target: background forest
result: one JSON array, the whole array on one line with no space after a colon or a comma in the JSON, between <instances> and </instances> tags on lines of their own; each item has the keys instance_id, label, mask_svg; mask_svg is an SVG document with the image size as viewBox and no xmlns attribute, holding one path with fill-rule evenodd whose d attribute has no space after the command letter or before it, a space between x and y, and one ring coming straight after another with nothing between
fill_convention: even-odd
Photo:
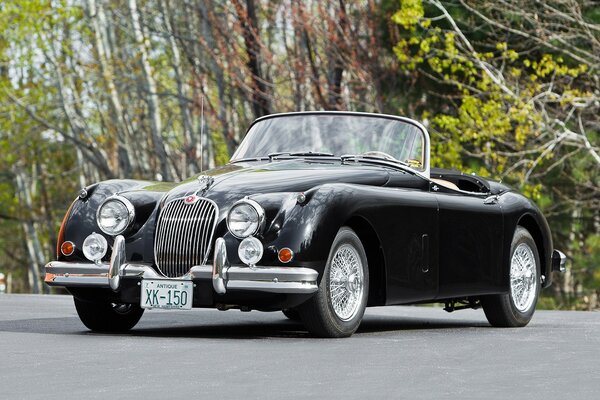
<instances>
[{"instance_id":1,"label":"background forest","mask_svg":"<svg viewBox=\"0 0 600 400\"><path fill-rule=\"evenodd\" d=\"M6 274L12 292L48 292L39 275L44 264L55 256L54 242L63 214L81 188L96 181L119 177L177 181L228 161L252 119L273 112L334 109L379 112L408 116L425 122L432 135L432 166L462 169L509 183L537 202L549 220L556 246L569 256L569 272L560 277L542 300L542 306L584 309L600 308L600 3L590 0L359 0L79 0L5 0L0 3L0 272Z\"/></svg>"}]
</instances>

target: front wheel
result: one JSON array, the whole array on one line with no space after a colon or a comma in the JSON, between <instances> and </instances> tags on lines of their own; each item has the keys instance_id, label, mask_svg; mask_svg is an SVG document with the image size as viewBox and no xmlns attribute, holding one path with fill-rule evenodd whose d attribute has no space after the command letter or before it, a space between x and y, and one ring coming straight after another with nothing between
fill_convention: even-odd
<instances>
[{"instance_id":1,"label":"front wheel","mask_svg":"<svg viewBox=\"0 0 600 400\"><path fill-rule=\"evenodd\" d=\"M332 245L324 272L316 294L298 308L301 319L307 329L315 336L331 338L347 337L352 335L361 323L367 303L369 284L369 274L366 254L363 246L359 238L353 230L347 227L342 227L338 232Z\"/></svg>"},{"instance_id":2,"label":"front wheel","mask_svg":"<svg viewBox=\"0 0 600 400\"><path fill-rule=\"evenodd\" d=\"M511 245L511 254L509 270L510 280L510 289L508 294L484 296L481 301L486 317L492 326L501 327L521 327L527 325L533 316L541 288L540 281L541 270L539 254L534 240L529 232L524 228L519 226L516 230Z\"/></svg>"},{"instance_id":3,"label":"front wheel","mask_svg":"<svg viewBox=\"0 0 600 400\"><path fill-rule=\"evenodd\" d=\"M93 302L82 300L74 297L75 306L80 319L84 325L92 331L103 332L124 332L129 330L135 326L141 318L144 311L138 304L120 304L105 302Z\"/></svg>"}]
</instances>

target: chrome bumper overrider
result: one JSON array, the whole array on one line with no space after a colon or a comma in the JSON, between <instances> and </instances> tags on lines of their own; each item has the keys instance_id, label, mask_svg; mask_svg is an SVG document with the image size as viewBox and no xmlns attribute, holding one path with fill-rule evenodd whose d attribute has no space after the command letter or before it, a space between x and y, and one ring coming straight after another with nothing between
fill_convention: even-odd
<instances>
[{"instance_id":1,"label":"chrome bumper overrider","mask_svg":"<svg viewBox=\"0 0 600 400\"><path fill-rule=\"evenodd\" d=\"M317 291L317 284L318 272L310 268L294 267L257 266L253 268L246 266L231 266L228 261L225 243L222 238L217 238L215 245L215 253L213 265L202 265L192 267L186 275L180 278L185 280L200 279L212 280L213 287L216 293L223 294L230 290L244 290L276 293L299 294L309 294ZM120 235L115 238L110 263L74 262L65 262L57 261L49 262L45 267L45 282L52 286L110 288L116 291L120 288L121 278L168 279L157 272L148 263L125 263L125 239Z\"/></svg>"},{"instance_id":2,"label":"chrome bumper overrider","mask_svg":"<svg viewBox=\"0 0 600 400\"><path fill-rule=\"evenodd\" d=\"M566 270L566 261L567 259L565 254L558 250L553 250L552 257L552 271L563 272L567 271Z\"/></svg>"}]
</instances>

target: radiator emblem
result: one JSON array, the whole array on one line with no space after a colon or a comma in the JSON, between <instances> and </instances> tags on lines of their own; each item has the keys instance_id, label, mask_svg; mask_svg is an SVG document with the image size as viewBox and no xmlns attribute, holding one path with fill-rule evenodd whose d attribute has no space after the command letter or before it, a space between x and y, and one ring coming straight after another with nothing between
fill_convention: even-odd
<instances>
[{"instance_id":1,"label":"radiator emblem","mask_svg":"<svg viewBox=\"0 0 600 400\"><path fill-rule=\"evenodd\" d=\"M199 200L201 198L198 196L194 195L190 195L186 197L185 196L184 203L189 205L193 204Z\"/></svg>"}]
</instances>

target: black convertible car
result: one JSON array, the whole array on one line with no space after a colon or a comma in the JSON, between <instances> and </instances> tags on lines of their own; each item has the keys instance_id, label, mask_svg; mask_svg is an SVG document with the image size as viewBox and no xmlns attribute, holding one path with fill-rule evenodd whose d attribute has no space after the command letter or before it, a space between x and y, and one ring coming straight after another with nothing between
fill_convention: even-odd
<instances>
[{"instance_id":1,"label":"black convertible car","mask_svg":"<svg viewBox=\"0 0 600 400\"><path fill-rule=\"evenodd\" d=\"M47 263L45 280L48 285L66 287L73 295L78 314L87 328L98 331L125 331L135 326L146 308L187 309L194 307L271 311L281 310L290 318L299 319L313 335L325 337L345 337L357 330L367 306L444 302L447 310L482 307L492 326L524 326L531 320L541 288L551 285L552 271L564 271L565 256L553 248L549 227L541 212L532 202L505 185L455 171L430 169L428 131L416 121L396 116L348 112L301 112L266 116L255 121L229 163L181 183L164 183L130 180L110 180L83 188L65 215L57 245L58 260Z\"/></svg>"}]
</instances>

